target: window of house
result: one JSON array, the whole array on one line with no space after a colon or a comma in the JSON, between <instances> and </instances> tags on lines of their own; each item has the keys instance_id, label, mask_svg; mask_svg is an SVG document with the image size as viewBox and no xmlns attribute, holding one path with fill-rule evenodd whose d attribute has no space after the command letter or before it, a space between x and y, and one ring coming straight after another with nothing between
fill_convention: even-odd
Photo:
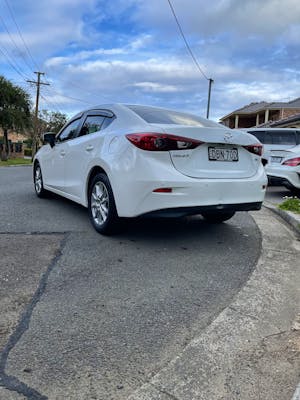
<instances>
[{"instance_id":1,"label":"window of house","mask_svg":"<svg viewBox=\"0 0 300 400\"><path fill-rule=\"evenodd\" d=\"M17 153L21 153L22 151L22 143L16 143L15 146L15 152Z\"/></svg>"}]
</instances>

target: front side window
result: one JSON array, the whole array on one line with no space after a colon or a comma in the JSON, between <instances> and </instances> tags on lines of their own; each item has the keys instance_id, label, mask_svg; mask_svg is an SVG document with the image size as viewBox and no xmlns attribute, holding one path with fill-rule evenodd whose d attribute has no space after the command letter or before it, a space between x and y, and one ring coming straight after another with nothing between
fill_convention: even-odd
<instances>
[{"instance_id":1,"label":"front side window","mask_svg":"<svg viewBox=\"0 0 300 400\"><path fill-rule=\"evenodd\" d=\"M77 119L73 121L59 134L57 141L61 142L72 139L73 138L76 136L76 132L79 124L80 119Z\"/></svg>"},{"instance_id":2,"label":"front side window","mask_svg":"<svg viewBox=\"0 0 300 400\"><path fill-rule=\"evenodd\" d=\"M81 136L97 132L101 130L101 127L103 122L105 118L106 117L98 115L95 115L91 116L87 116L87 117L80 131L79 137L80 136Z\"/></svg>"}]
</instances>

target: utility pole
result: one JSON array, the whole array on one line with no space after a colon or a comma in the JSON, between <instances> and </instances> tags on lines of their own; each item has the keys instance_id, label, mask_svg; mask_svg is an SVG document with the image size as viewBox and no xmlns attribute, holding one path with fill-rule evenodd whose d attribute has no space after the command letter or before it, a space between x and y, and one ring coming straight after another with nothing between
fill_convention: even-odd
<instances>
[{"instance_id":1,"label":"utility pole","mask_svg":"<svg viewBox=\"0 0 300 400\"><path fill-rule=\"evenodd\" d=\"M208 96L207 111L206 117L207 119L209 118L210 106L211 90L212 84L214 81L213 79L209 78L208 81L209 81Z\"/></svg>"},{"instance_id":2,"label":"utility pole","mask_svg":"<svg viewBox=\"0 0 300 400\"><path fill-rule=\"evenodd\" d=\"M41 75L45 75L45 73L37 71L33 73L37 74L37 81L35 81L27 80L27 82L35 84L37 88L36 95L35 115L34 118L34 131L32 147L32 160L37 150L38 138L38 116L39 106L40 86L43 85L49 85L49 83L47 83L41 82Z\"/></svg>"}]
</instances>

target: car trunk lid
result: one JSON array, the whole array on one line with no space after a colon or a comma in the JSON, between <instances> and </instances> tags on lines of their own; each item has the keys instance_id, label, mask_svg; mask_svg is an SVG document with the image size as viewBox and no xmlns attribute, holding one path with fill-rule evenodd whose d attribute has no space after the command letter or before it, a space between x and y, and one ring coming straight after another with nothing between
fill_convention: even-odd
<instances>
[{"instance_id":1,"label":"car trunk lid","mask_svg":"<svg viewBox=\"0 0 300 400\"><path fill-rule=\"evenodd\" d=\"M258 143L257 139L251 135L238 131L234 131L224 128L192 127L173 125L160 125L166 134L167 133L198 140L204 142L196 148L191 150L182 150L170 151L171 160L175 168L183 174L195 178L215 178L234 179L247 178L253 176L257 171L260 161L260 157L250 153L244 146L252 145Z\"/></svg>"}]
</instances>

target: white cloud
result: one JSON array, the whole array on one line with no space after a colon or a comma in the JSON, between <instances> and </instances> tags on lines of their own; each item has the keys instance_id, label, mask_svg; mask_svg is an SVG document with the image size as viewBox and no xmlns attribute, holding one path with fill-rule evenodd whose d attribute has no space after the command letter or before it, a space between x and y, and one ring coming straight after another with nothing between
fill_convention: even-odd
<instances>
[{"instance_id":1,"label":"white cloud","mask_svg":"<svg viewBox=\"0 0 300 400\"><path fill-rule=\"evenodd\" d=\"M116 0L109 2L102 0L44 0L34 3L30 0L12 0L11 4L14 10L24 38L41 69L46 72L46 78L51 81L51 89L57 92L50 94L47 88L41 88L47 99L69 111L77 111L85 107L84 103L65 97L70 96L93 104L118 101L144 103L176 107L205 114L208 83L199 72L190 57L180 35L167 1L163 0ZM210 0L172 0L177 16L200 65L208 76L214 79L211 110L212 117L217 118L252 101L270 101L299 97L299 68L300 57L297 50L300 40L300 0ZM22 44L7 10L3 16L16 42L22 48ZM6 32L0 32L0 42L8 47L12 44Z\"/></svg>"},{"instance_id":2,"label":"white cloud","mask_svg":"<svg viewBox=\"0 0 300 400\"><path fill-rule=\"evenodd\" d=\"M130 102L143 103L180 108L205 115L207 96L208 83L188 60L183 61L177 58L168 58L162 55L160 57L134 61L117 59L112 61L104 60L86 61L79 64L53 66L52 74L60 76L62 80L71 83L62 85L62 93L69 94L73 91L76 97L82 98L91 103L116 102ZM217 119L231 111L253 101L280 101L284 97L293 98L298 97L297 86L291 76L295 74L295 70L286 69L284 77L278 72L254 67L250 68L242 65L234 65L229 62L215 62L206 63L210 70L214 70L215 83L212 88L212 103L211 112L212 118ZM77 83L83 90L76 89ZM72 82L76 84L74 88Z\"/></svg>"},{"instance_id":3,"label":"white cloud","mask_svg":"<svg viewBox=\"0 0 300 400\"><path fill-rule=\"evenodd\" d=\"M46 60L44 64L46 68L50 67L54 67L62 64L66 64L73 65L81 61L85 61L92 60L106 56L114 56L134 54L136 56L136 52L144 47L148 43L152 40L152 35L141 35L122 47L116 48L109 48L105 49L103 48L73 52L73 54L66 56L52 57Z\"/></svg>"},{"instance_id":4,"label":"white cloud","mask_svg":"<svg viewBox=\"0 0 300 400\"><path fill-rule=\"evenodd\" d=\"M175 93L183 90L182 89L182 88L172 85L166 85L155 82L139 82L128 86L134 87L141 88L143 91L153 93Z\"/></svg>"},{"instance_id":5,"label":"white cloud","mask_svg":"<svg viewBox=\"0 0 300 400\"><path fill-rule=\"evenodd\" d=\"M241 36L256 35L279 37L293 24L299 26L300 16L300 2L297 0L242 0L211 0L208 4L206 0L185 0L184 2L180 0L172 0L173 6L184 31L191 34L197 34L203 37L221 33L225 31L236 32ZM136 0L139 6L135 18L143 23L161 30L176 31L177 28L169 7L167 1L155 0L148 2L141 0Z\"/></svg>"}]
</instances>

